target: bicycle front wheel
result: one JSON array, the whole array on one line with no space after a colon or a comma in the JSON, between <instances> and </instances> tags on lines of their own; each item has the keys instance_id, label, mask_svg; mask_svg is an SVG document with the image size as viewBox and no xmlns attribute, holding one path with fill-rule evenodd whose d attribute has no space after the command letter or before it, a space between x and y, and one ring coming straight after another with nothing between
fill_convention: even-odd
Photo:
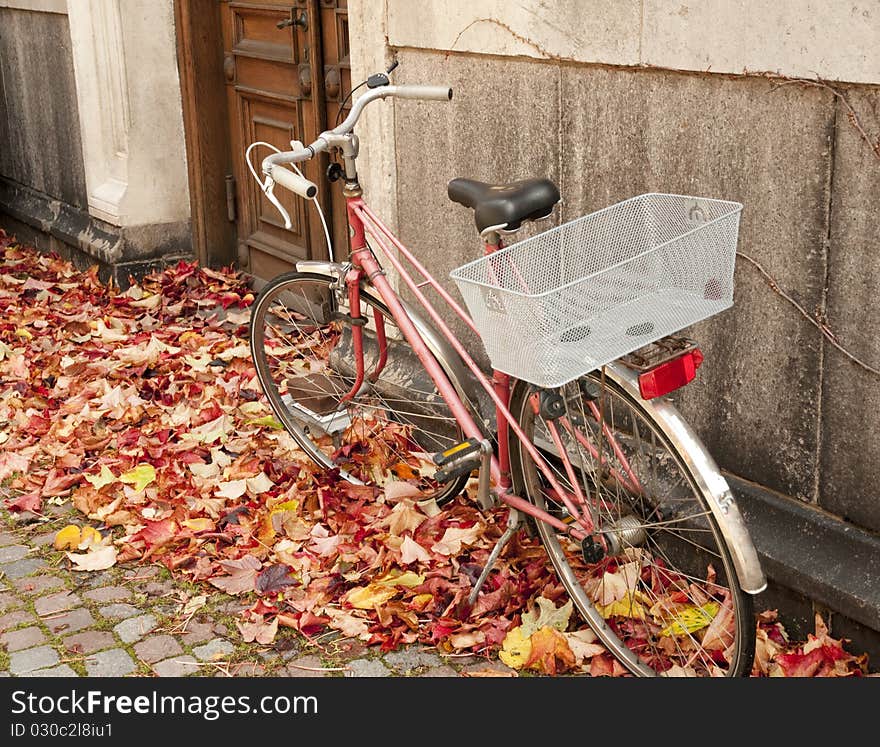
<instances>
[{"instance_id":1,"label":"bicycle front wheel","mask_svg":"<svg viewBox=\"0 0 880 747\"><path fill-rule=\"evenodd\" d=\"M436 469L431 455L464 440L456 419L404 339L384 303L362 289L360 315L367 323L362 328L364 379L355 393L356 365L350 309L346 295L335 292L333 278L317 274L291 272L277 277L263 289L251 312L250 345L260 384L275 415L310 458L326 469L338 469L342 477L350 482L386 487L389 482L403 480L420 488L422 499L435 498L439 503L460 493L469 476L465 475L448 483L439 483L432 477Z\"/></svg>"},{"instance_id":2,"label":"bicycle front wheel","mask_svg":"<svg viewBox=\"0 0 880 747\"><path fill-rule=\"evenodd\" d=\"M635 397L602 372L594 372L554 390L543 390L519 381L511 397L511 411L531 443L541 452L558 486L572 503L587 505L596 525L594 538L581 543L544 522L536 521L538 532L556 571L577 610L611 654L635 676L745 676L750 674L754 651L755 627L751 597L741 590L731 552L709 506L710 496L702 492L683 455L651 413L651 405ZM515 488L533 504L567 522L574 521L561 497L512 433L510 448Z\"/></svg>"}]
</instances>

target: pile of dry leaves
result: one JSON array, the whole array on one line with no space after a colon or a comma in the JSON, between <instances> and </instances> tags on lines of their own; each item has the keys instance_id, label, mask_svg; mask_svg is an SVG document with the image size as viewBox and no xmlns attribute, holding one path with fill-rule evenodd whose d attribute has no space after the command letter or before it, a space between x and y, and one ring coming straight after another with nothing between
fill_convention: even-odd
<instances>
[{"instance_id":1,"label":"pile of dry leaves","mask_svg":"<svg viewBox=\"0 0 880 747\"><path fill-rule=\"evenodd\" d=\"M254 297L240 275L184 263L150 276L124 292L99 282L95 269L80 273L66 261L19 246L0 230L0 482L9 510L40 512L46 500L69 499L83 515L82 526L68 526L55 540L76 570L99 570L117 563L161 562L176 575L255 601L238 622L244 640L270 644L282 625L310 638L329 628L387 650L419 640L444 650L497 654L512 667L547 674L582 671L619 676L624 671L586 629L581 629L539 543L523 535L508 547L474 609L467 609L466 598L503 526L504 514L480 514L464 496L441 508L421 500L417 487L399 482L386 491L348 484L313 466L274 419L259 390L247 343L248 307ZM866 671L865 657L854 657L819 624L807 643L791 643L771 612L759 620L755 675L853 675Z\"/></svg>"}]
</instances>

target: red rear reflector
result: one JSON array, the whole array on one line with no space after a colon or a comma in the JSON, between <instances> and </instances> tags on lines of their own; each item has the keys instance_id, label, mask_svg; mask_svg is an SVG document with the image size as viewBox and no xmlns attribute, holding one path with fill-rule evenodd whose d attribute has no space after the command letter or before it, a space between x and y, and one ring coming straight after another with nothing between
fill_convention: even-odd
<instances>
[{"instance_id":1,"label":"red rear reflector","mask_svg":"<svg viewBox=\"0 0 880 747\"><path fill-rule=\"evenodd\" d=\"M696 371L703 362L703 353L698 349L694 349L639 375L639 384L641 397L647 400L662 396L678 389L687 384L695 378Z\"/></svg>"}]
</instances>

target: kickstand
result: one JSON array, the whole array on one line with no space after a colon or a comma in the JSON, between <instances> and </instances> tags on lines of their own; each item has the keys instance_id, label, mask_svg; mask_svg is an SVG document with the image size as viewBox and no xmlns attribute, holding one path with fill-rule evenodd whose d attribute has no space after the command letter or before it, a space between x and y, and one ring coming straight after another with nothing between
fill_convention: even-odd
<instances>
[{"instance_id":1,"label":"kickstand","mask_svg":"<svg viewBox=\"0 0 880 747\"><path fill-rule=\"evenodd\" d=\"M468 603L472 608L475 603L479 593L500 554L506 545L513 536L519 527L521 516L519 511L511 508L508 515L507 522L507 528L496 543L481 574L478 579L468 598Z\"/></svg>"}]
</instances>

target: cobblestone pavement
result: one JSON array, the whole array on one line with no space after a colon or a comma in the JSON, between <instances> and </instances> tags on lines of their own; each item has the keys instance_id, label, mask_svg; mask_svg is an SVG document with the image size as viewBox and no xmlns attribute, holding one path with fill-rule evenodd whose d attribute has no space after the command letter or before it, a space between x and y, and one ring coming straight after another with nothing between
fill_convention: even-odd
<instances>
[{"instance_id":1,"label":"cobblestone pavement","mask_svg":"<svg viewBox=\"0 0 880 747\"><path fill-rule=\"evenodd\" d=\"M155 676L386 677L403 676L436 677L513 675L513 671L498 661L459 655L445 656L433 649L415 646L383 654L357 640L341 638L335 633L317 637L312 646L292 631L282 629L269 647L242 641L234 622L247 604L214 589L173 580L169 572L160 565L121 566L98 572L77 572L68 569L69 561L52 547L56 531L68 523L81 523L81 516L66 503L46 503L46 515L11 514L0 507L0 677Z\"/></svg>"}]
</instances>

